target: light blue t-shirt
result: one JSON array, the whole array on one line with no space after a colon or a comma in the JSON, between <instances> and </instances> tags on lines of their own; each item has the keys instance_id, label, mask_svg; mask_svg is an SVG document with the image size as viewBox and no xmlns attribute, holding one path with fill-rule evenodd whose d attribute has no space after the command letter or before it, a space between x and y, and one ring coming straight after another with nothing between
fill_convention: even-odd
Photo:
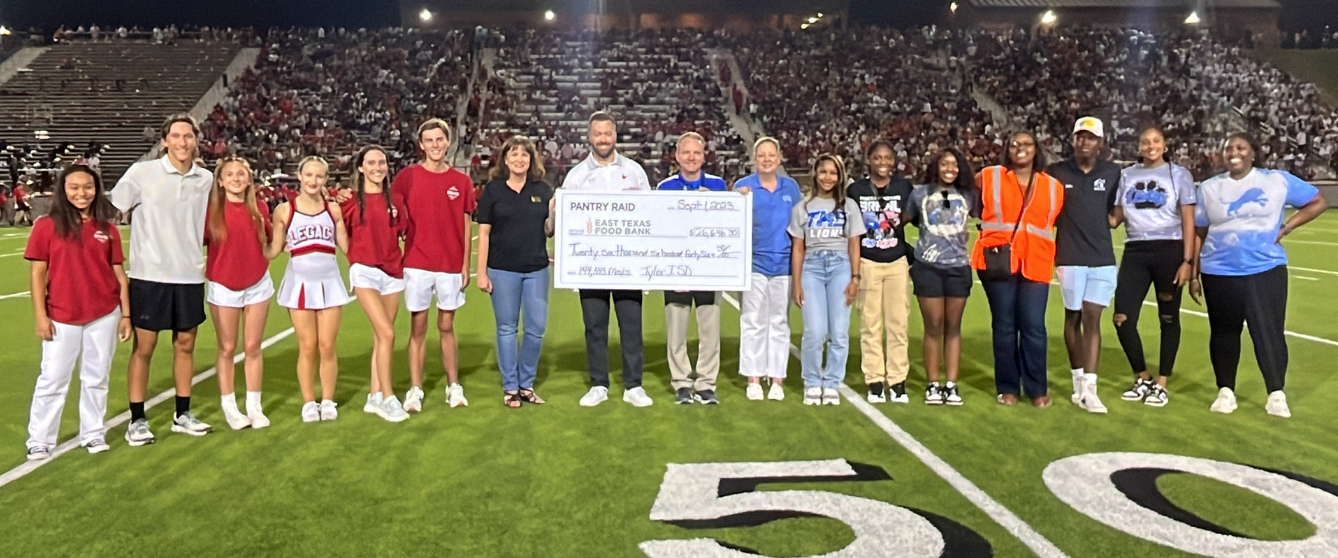
<instances>
[{"instance_id":1,"label":"light blue t-shirt","mask_svg":"<svg viewBox=\"0 0 1338 558\"><path fill-rule=\"evenodd\" d=\"M754 173L738 180L734 186L736 190L745 187L750 188L753 199L753 271L768 277L786 276L790 274L791 239L787 231L793 206L802 200L797 182L788 176L777 176L777 187L773 193L761 187L760 178Z\"/></svg>"},{"instance_id":2,"label":"light blue t-shirt","mask_svg":"<svg viewBox=\"0 0 1338 558\"><path fill-rule=\"evenodd\" d=\"M1162 240L1183 240L1182 218L1179 205L1196 205L1195 183L1191 174L1185 167L1169 163L1153 168L1136 165L1124 169L1116 203L1124 211L1127 242Z\"/></svg>"},{"instance_id":3,"label":"light blue t-shirt","mask_svg":"<svg viewBox=\"0 0 1338 558\"><path fill-rule=\"evenodd\" d=\"M1195 213L1196 226L1209 228L1202 250L1201 269L1204 274L1231 276L1255 275L1287 263L1285 250L1276 240L1283 223L1285 206L1300 207L1312 201L1319 193L1316 187L1284 171L1255 168L1239 181L1226 174L1219 175L1204 182L1200 187Z\"/></svg>"}]
</instances>

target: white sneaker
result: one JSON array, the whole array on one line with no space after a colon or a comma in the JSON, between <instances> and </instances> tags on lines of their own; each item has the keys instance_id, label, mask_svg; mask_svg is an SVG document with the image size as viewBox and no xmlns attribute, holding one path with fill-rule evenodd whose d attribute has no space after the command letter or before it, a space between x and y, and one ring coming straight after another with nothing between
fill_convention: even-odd
<instances>
[{"instance_id":1,"label":"white sneaker","mask_svg":"<svg viewBox=\"0 0 1338 558\"><path fill-rule=\"evenodd\" d=\"M1289 418L1291 415L1284 391L1278 390L1269 394L1265 408L1269 415L1285 418Z\"/></svg>"},{"instance_id":2,"label":"white sneaker","mask_svg":"<svg viewBox=\"0 0 1338 558\"><path fill-rule=\"evenodd\" d=\"M231 429L236 430L240 430L251 426L251 422L248 417L239 411L234 400L223 399L222 408L226 421Z\"/></svg>"},{"instance_id":3,"label":"white sneaker","mask_svg":"<svg viewBox=\"0 0 1338 558\"><path fill-rule=\"evenodd\" d=\"M784 400L785 395L784 390L781 384L773 382L770 386L767 395L767 399L777 401Z\"/></svg>"},{"instance_id":4,"label":"white sneaker","mask_svg":"<svg viewBox=\"0 0 1338 558\"><path fill-rule=\"evenodd\" d=\"M449 384L446 390L446 400L451 408L462 406L468 406L468 402L464 395L463 388L459 383Z\"/></svg>"},{"instance_id":5,"label":"white sneaker","mask_svg":"<svg viewBox=\"0 0 1338 558\"><path fill-rule=\"evenodd\" d=\"M146 419L140 419L132 422L128 428L126 433L125 438L129 446L136 447L155 443L156 439L149 427Z\"/></svg>"},{"instance_id":6,"label":"white sneaker","mask_svg":"<svg viewBox=\"0 0 1338 558\"><path fill-rule=\"evenodd\" d=\"M318 403L313 401L304 403L301 409L301 417L304 423L311 423L320 421L320 409Z\"/></svg>"},{"instance_id":7,"label":"white sneaker","mask_svg":"<svg viewBox=\"0 0 1338 558\"><path fill-rule=\"evenodd\" d=\"M1071 397L1071 402L1082 407L1082 402L1083 390L1085 382L1085 374L1081 372L1076 373L1071 373L1073 389Z\"/></svg>"},{"instance_id":8,"label":"white sneaker","mask_svg":"<svg viewBox=\"0 0 1338 558\"><path fill-rule=\"evenodd\" d=\"M108 451L110 447L103 438L97 438L83 445L85 446L89 454L96 454Z\"/></svg>"},{"instance_id":9,"label":"white sneaker","mask_svg":"<svg viewBox=\"0 0 1338 558\"><path fill-rule=\"evenodd\" d=\"M653 400L647 395L642 387L637 387L625 391L623 395L623 400L635 407L647 407L653 405Z\"/></svg>"},{"instance_id":10,"label":"white sneaker","mask_svg":"<svg viewBox=\"0 0 1338 558\"><path fill-rule=\"evenodd\" d=\"M247 415L248 418L251 422L251 429L257 429L265 428L271 425L270 421L259 406L252 407L248 404Z\"/></svg>"},{"instance_id":11,"label":"white sneaker","mask_svg":"<svg viewBox=\"0 0 1338 558\"><path fill-rule=\"evenodd\" d=\"M382 411L377 414L389 422L396 423L409 419L410 415L405 411L396 397L392 396L381 403Z\"/></svg>"},{"instance_id":12,"label":"white sneaker","mask_svg":"<svg viewBox=\"0 0 1338 558\"><path fill-rule=\"evenodd\" d=\"M1106 414L1108 410L1098 397L1097 388L1098 384L1094 376L1083 381L1082 393L1078 403L1079 407L1091 413L1098 414Z\"/></svg>"},{"instance_id":13,"label":"white sneaker","mask_svg":"<svg viewBox=\"0 0 1338 558\"><path fill-rule=\"evenodd\" d=\"M424 393L421 387L414 386L410 388L406 393L405 399L403 405L405 410L410 413L422 411L422 402L424 398Z\"/></svg>"},{"instance_id":14,"label":"white sneaker","mask_svg":"<svg viewBox=\"0 0 1338 558\"><path fill-rule=\"evenodd\" d=\"M1219 413L1228 414L1234 411L1237 407L1236 397L1231 389L1223 387L1219 391L1218 396L1210 408L1210 411Z\"/></svg>"},{"instance_id":15,"label":"white sneaker","mask_svg":"<svg viewBox=\"0 0 1338 558\"><path fill-rule=\"evenodd\" d=\"M583 407L594 407L607 400L608 388L601 386L594 386L580 400L579 405Z\"/></svg>"},{"instance_id":16,"label":"white sneaker","mask_svg":"<svg viewBox=\"0 0 1338 558\"><path fill-rule=\"evenodd\" d=\"M174 420L170 431L196 436L203 436L213 431L211 426L198 420L191 412L174 416Z\"/></svg>"},{"instance_id":17,"label":"white sneaker","mask_svg":"<svg viewBox=\"0 0 1338 558\"><path fill-rule=\"evenodd\" d=\"M321 421L331 421L336 419L338 415L337 404L331 400L323 400L319 406L319 417Z\"/></svg>"},{"instance_id":18,"label":"white sneaker","mask_svg":"<svg viewBox=\"0 0 1338 558\"><path fill-rule=\"evenodd\" d=\"M758 383L749 383L746 389L746 396L748 400L755 401L760 401L764 399L764 392L759 381Z\"/></svg>"},{"instance_id":19,"label":"white sneaker","mask_svg":"<svg viewBox=\"0 0 1338 558\"><path fill-rule=\"evenodd\" d=\"M802 403L805 405L814 405L814 406L822 404L822 389L815 387L805 389Z\"/></svg>"},{"instance_id":20,"label":"white sneaker","mask_svg":"<svg viewBox=\"0 0 1338 558\"><path fill-rule=\"evenodd\" d=\"M824 405L840 405L840 398L839 391L835 388L825 388L822 390L821 403Z\"/></svg>"},{"instance_id":21,"label":"white sneaker","mask_svg":"<svg viewBox=\"0 0 1338 558\"><path fill-rule=\"evenodd\" d=\"M383 408L382 394L378 392L369 394L363 409L365 413L381 415Z\"/></svg>"},{"instance_id":22,"label":"white sneaker","mask_svg":"<svg viewBox=\"0 0 1338 558\"><path fill-rule=\"evenodd\" d=\"M51 449L46 446L34 446L28 448L27 455L27 461L38 461L47 459L50 457Z\"/></svg>"}]
</instances>

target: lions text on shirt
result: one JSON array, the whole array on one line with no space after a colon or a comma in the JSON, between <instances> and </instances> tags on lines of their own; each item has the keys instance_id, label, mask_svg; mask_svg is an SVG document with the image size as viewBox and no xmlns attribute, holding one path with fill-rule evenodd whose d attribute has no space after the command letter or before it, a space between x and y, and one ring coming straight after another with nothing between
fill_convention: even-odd
<instances>
[{"instance_id":1,"label":"lions text on shirt","mask_svg":"<svg viewBox=\"0 0 1338 558\"><path fill-rule=\"evenodd\" d=\"M787 231L792 237L804 240L806 252L825 250L846 251L848 247L847 239L863 235L866 231L865 225L860 217L859 204L852 199L846 198L843 211L836 211L836 200L829 198L807 198L794 206Z\"/></svg>"},{"instance_id":2,"label":"lions text on shirt","mask_svg":"<svg viewBox=\"0 0 1338 558\"><path fill-rule=\"evenodd\" d=\"M164 157L157 160L134 163L111 191L110 199L118 209L131 215L130 253L127 274L130 278L152 282L182 284L203 284L206 280L203 240L208 201L213 179L211 174L199 166L193 166L187 173L181 173Z\"/></svg>"},{"instance_id":3,"label":"lions text on shirt","mask_svg":"<svg viewBox=\"0 0 1338 558\"><path fill-rule=\"evenodd\" d=\"M644 170L641 165L617 153L613 162L602 166L597 163L593 153L570 170L563 183L563 188L570 190L601 191L618 191L631 189L642 190L649 190L650 186Z\"/></svg>"},{"instance_id":4,"label":"lions text on shirt","mask_svg":"<svg viewBox=\"0 0 1338 558\"><path fill-rule=\"evenodd\" d=\"M1126 241L1183 240L1182 220L1179 205L1194 205L1196 201L1195 184L1188 169L1174 164L1166 164L1151 169L1138 164L1123 170L1120 189L1116 203L1123 208L1126 224Z\"/></svg>"},{"instance_id":5,"label":"lions text on shirt","mask_svg":"<svg viewBox=\"0 0 1338 558\"><path fill-rule=\"evenodd\" d=\"M1300 207L1312 201L1319 193L1316 187L1284 171L1255 168L1239 181L1223 174L1205 181L1200 187L1195 213L1196 226L1209 228L1202 248L1201 267L1203 274L1239 276L1261 273L1287 263L1285 250L1276 240L1283 222L1285 206Z\"/></svg>"}]
</instances>

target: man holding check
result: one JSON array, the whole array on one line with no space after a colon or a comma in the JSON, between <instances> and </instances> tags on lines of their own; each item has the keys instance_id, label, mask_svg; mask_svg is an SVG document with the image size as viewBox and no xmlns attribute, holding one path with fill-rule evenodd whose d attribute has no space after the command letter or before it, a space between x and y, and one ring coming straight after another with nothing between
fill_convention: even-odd
<instances>
[{"instance_id":1,"label":"man holding check","mask_svg":"<svg viewBox=\"0 0 1338 558\"><path fill-rule=\"evenodd\" d=\"M589 371L592 387L580 401L580 406L593 407L607 400L609 387L608 338L610 299L617 315L621 342L624 392L623 400L637 407L650 406L653 402L642 387L643 357L642 316L642 293L638 290L607 290L585 289L580 291ZM563 183L563 189L571 191L595 191L650 190L647 175L639 164L616 152L617 124L609 113L601 111L591 115L588 128L589 156L570 170Z\"/></svg>"},{"instance_id":2,"label":"man holding check","mask_svg":"<svg viewBox=\"0 0 1338 558\"><path fill-rule=\"evenodd\" d=\"M668 358L677 404L690 404L694 401L710 405L718 404L715 387L719 366L720 336L720 312L717 302L718 293L709 291L664 291ZM689 132L678 138L675 154L680 169L679 173L660 182L655 189L670 191L728 191L728 186L722 178L702 172L705 144L704 138L699 133ZM699 351L695 377L687 349L688 316L696 303L699 341Z\"/></svg>"}]
</instances>

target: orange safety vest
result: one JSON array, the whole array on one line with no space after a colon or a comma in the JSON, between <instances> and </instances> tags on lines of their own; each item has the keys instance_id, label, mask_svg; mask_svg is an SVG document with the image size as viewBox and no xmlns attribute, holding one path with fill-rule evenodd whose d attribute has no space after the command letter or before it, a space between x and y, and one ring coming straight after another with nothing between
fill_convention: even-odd
<instances>
[{"instance_id":1,"label":"orange safety vest","mask_svg":"<svg viewBox=\"0 0 1338 558\"><path fill-rule=\"evenodd\" d=\"M1049 283L1053 272L1056 249L1053 231L1056 218L1063 204L1064 187L1058 180L1039 170L1034 171L1035 181L1031 199L1025 203L1025 214L1023 214L1026 185L1020 185L1013 171L1003 166L991 166L982 170L976 177L982 203L981 230L972 251L971 262L972 269L981 270L985 268L984 249L1008 244L1013 238L1011 267L1013 271L1034 282ZM1017 227L1017 219L1021 213L1021 226ZM1013 239L1015 227L1017 232Z\"/></svg>"}]
</instances>

